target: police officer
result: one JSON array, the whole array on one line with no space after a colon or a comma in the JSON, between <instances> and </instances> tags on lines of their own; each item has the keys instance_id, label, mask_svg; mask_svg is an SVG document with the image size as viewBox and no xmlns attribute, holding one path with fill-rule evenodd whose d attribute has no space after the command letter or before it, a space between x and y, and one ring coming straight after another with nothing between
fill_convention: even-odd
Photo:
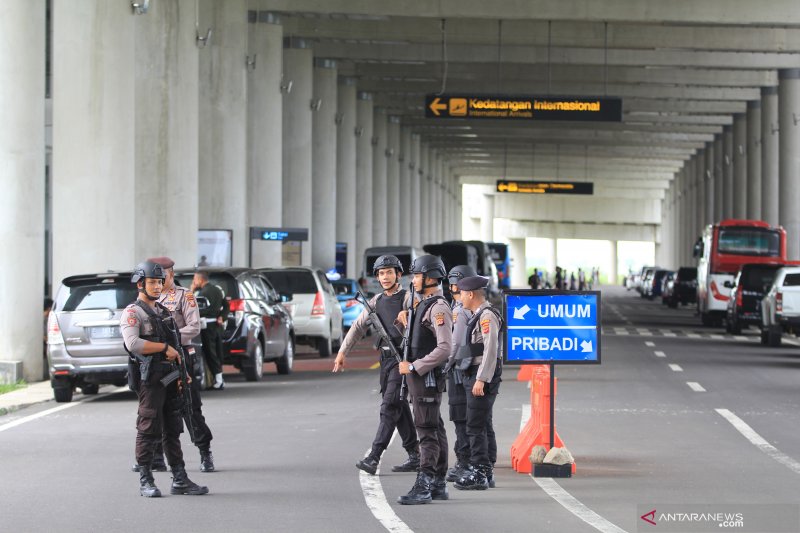
<instances>
[{"instance_id":1,"label":"police officer","mask_svg":"<svg viewBox=\"0 0 800 533\"><path fill-rule=\"evenodd\" d=\"M196 349L191 343L201 330L200 321L200 315L195 296L190 290L175 284L174 279L174 261L167 257L158 257L147 260L161 265L165 273L164 289L158 302L169 310L175 320L180 336L180 341L184 348L184 353L188 355L191 360L186 363L190 369L195 369ZM201 463L200 468L201 472L211 472L215 470L210 444L213 437L202 412L202 402L200 396L200 380L194 378L191 383L192 403L192 419L195 432L195 445L199 448ZM163 464L163 454L161 460Z\"/></svg>"},{"instance_id":2,"label":"police officer","mask_svg":"<svg viewBox=\"0 0 800 533\"><path fill-rule=\"evenodd\" d=\"M455 427L456 435L454 450L456 457L456 464L448 470L446 480L453 482L460 478L469 464L470 455L469 440L466 431L466 394L463 384L463 372L456 367L456 356L460 346L466 344L466 330L468 321L472 316L472 312L464 308L460 301L460 292L456 284L460 279L477 275L475 269L467 265L460 265L452 268L448 274L448 280L453 301L452 308L452 319L454 324L453 335L453 345L447 365L449 416Z\"/></svg>"},{"instance_id":3,"label":"police officer","mask_svg":"<svg viewBox=\"0 0 800 533\"><path fill-rule=\"evenodd\" d=\"M443 262L437 256L423 255L414 260L411 267L414 287L422 299L413 303L415 307L413 320L409 322L405 314L398 315L398 321L410 329L410 357L399 364L400 373L406 375L415 423L420 444L420 466L415 484L407 494L398 498L400 504L425 504L434 499L448 500L446 480L448 452L446 432L440 412L441 396L445 389L444 366L452 350L452 311L443 296L440 285L446 274Z\"/></svg>"},{"instance_id":4,"label":"police officer","mask_svg":"<svg viewBox=\"0 0 800 533\"><path fill-rule=\"evenodd\" d=\"M158 497L162 494L155 484L151 468L155 447L163 435L164 450L173 474L171 494L199 495L208 493L208 488L193 483L186 473L180 441L183 426L180 414L179 379L164 387L160 379L170 373L179 355L175 348L168 345L163 319L169 318L169 311L157 302L162 292L165 275L161 265L146 260L135 268L131 281L136 284L139 293L136 301L125 308L120 319L120 327L126 348L138 362L140 382L138 389L139 401L135 452L140 472L140 495L148 497Z\"/></svg>"},{"instance_id":5,"label":"police officer","mask_svg":"<svg viewBox=\"0 0 800 533\"><path fill-rule=\"evenodd\" d=\"M474 313L467 326L466 347L468 366L464 374L464 386L467 398L467 432L470 442L470 467L455 484L456 489L467 490L486 490L493 481L493 464L496 460L496 443L492 426L492 411L501 380L502 362L500 358L499 339L501 320L498 312L486 299L484 290L488 284L488 278L478 276L461 278L457 284L464 307Z\"/></svg>"},{"instance_id":6,"label":"police officer","mask_svg":"<svg viewBox=\"0 0 800 533\"><path fill-rule=\"evenodd\" d=\"M200 312L200 316L206 319L206 327L201 330L201 338L204 356L208 366L214 377L213 389L222 390L224 386L222 367L222 327L224 323L224 296L220 288L209 282L208 272L200 270L195 273L191 289L198 296L205 297L209 303L208 307Z\"/></svg>"},{"instance_id":7,"label":"police officer","mask_svg":"<svg viewBox=\"0 0 800 533\"><path fill-rule=\"evenodd\" d=\"M370 474L375 474L382 454L388 446L396 427L409 457L405 462L392 468L393 472L407 472L416 471L419 466L419 446L410 408L407 402L401 398L401 388L402 378L398 370L398 362L386 346L380 346L380 391L382 395L379 426L369 455L357 463L356 467ZM370 299L369 304L377 313L385 329L392 337L392 341L397 350L401 351L402 335L394 324L395 319L402 310L408 293L399 285L404 267L395 255L384 255L377 258L373 266L373 274L381 285L383 292ZM369 326L369 314L365 308L349 329L335 360L333 372L343 371L347 354L366 333Z\"/></svg>"}]
</instances>

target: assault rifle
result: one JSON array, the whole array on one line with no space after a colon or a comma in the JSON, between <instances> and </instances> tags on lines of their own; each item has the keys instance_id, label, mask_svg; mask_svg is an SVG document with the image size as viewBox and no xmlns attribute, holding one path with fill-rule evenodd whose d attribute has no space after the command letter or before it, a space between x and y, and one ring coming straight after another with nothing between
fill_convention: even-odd
<instances>
[{"instance_id":1,"label":"assault rifle","mask_svg":"<svg viewBox=\"0 0 800 533\"><path fill-rule=\"evenodd\" d=\"M174 381L178 379L178 388L181 398L180 413L184 421L192 443L195 443L196 437L195 430L192 418L193 411L191 387L191 376L188 366L187 356L180 342L180 337L173 317L163 318L163 324L164 324L167 336L167 343L175 349L179 355L177 369L169 373L168 375L161 379L161 383L166 387Z\"/></svg>"},{"instance_id":2,"label":"assault rifle","mask_svg":"<svg viewBox=\"0 0 800 533\"><path fill-rule=\"evenodd\" d=\"M370 305L368 299L359 291L358 291L355 299L364 305L364 306L367 311L372 324L378 335L383 341L386 348L397 361L401 362L403 359L387 330L376 310Z\"/></svg>"},{"instance_id":3,"label":"assault rifle","mask_svg":"<svg viewBox=\"0 0 800 533\"><path fill-rule=\"evenodd\" d=\"M407 323L403 338L403 361L408 361L410 353L412 334L412 328L414 321L416 294L413 279L410 285L410 291L409 308L407 314ZM403 374L401 389L401 399L407 399L407 377Z\"/></svg>"}]
</instances>

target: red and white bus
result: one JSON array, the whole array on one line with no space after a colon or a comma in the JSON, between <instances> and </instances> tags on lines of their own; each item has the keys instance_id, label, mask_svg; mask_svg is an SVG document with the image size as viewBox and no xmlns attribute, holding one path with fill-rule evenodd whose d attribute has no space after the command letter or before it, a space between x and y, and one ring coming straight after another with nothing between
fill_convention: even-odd
<instances>
[{"instance_id":1,"label":"red and white bus","mask_svg":"<svg viewBox=\"0 0 800 533\"><path fill-rule=\"evenodd\" d=\"M706 227L701 240L695 246L694 255L698 258L697 291L698 310L703 324L707 326L721 323L725 315L728 302L730 298L730 288L736 274L742 265L748 263L773 263L786 261L786 231L781 227L773 227L764 221L727 219Z\"/></svg>"}]
</instances>

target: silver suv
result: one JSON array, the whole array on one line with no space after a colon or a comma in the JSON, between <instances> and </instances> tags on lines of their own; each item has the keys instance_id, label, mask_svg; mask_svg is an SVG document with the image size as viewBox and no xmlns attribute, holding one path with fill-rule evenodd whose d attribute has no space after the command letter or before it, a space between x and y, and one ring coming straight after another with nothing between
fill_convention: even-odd
<instances>
[{"instance_id":1,"label":"silver suv","mask_svg":"<svg viewBox=\"0 0 800 533\"><path fill-rule=\"evenodd\" d=\"M84 394L96 394L101 384L126 385L127 359L119 326L120 315L123 309L137 298L137 288L130 280L131 274L126 272L72 276L64 279L56 295L55 302L48 321L47 352L50 379L56 402L71 402L75 386L80 388Z\"/></svg>"}]
</instances>

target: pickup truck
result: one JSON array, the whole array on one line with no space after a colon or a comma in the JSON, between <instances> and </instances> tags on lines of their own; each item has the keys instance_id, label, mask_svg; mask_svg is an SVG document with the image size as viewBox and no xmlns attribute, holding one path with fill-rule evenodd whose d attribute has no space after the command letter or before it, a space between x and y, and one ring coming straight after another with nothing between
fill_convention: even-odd
<instances>
[{"instance_id":1,"label":"pickup truck","mask_svg":"<svg viewBox=\"0 0 800 533\"><path fill-rule=\"evenodd\" d=\"M777 271L773 282L766 294L761 301L762 311L761 343L770 346L780 346L783 332L800 332L800 266L786 266Z\"/></svg>"}]
</instances>

